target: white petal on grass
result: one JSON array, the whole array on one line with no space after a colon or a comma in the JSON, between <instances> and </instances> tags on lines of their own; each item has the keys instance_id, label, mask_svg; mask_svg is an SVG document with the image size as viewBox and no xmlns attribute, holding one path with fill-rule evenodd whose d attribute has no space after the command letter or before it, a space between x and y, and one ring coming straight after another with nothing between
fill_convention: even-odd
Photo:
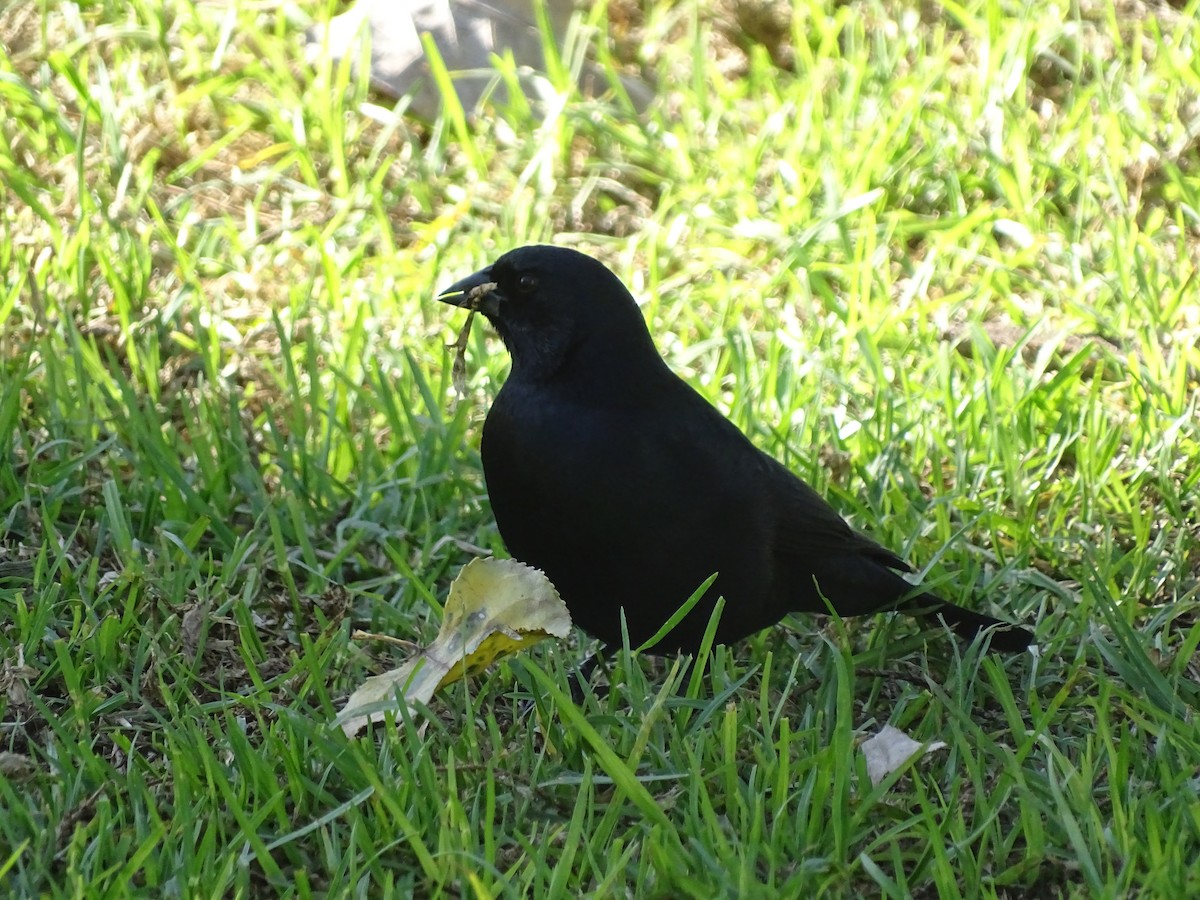
<instances>
[{"instance_id":1,"label":"white petal on grass","mask_svg":"<svg viewBox=\"0 0 1200 900\"><path fill-rule=\"evenodd\" d=\"M993 230L1000 236L1006 238L1022 249L1028 249L1034 245L1034 236L1029 228L1016 220L1003 218L993 221Z\"/></svg>"}]
</instances>

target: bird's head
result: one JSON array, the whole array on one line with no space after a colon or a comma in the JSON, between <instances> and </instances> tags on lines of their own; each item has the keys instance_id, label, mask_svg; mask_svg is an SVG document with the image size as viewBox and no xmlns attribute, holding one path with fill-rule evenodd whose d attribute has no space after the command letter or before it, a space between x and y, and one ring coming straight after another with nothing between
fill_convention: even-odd
<instances>
[{"instance_id":1,"label":"bird's head","mask_svg":"<svg viewBox=\"0 0 1200 900\"><path fill-rule=\"evenodd\" d=\"M487 267L451 285L437 297L441 301L482 312L502 338L513 359L513 376L538 380L552 376L570 363L594 364L607 359L614 367L649 354L656 364L660 361L638 306L619 279L600 262L572 249L541 245L533 245L509 251Z\"/></svg>"}]
</instances>

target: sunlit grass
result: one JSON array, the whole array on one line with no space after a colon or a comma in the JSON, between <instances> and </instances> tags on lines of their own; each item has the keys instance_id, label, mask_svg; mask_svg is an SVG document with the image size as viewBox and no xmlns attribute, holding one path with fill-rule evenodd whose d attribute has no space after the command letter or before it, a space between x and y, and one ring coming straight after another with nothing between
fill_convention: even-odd
<instances>
[{"instance_id":1,"label":"sunlit grass","mask_svg":"<svg viewBox=\"0 0 1200 900\"><path fill-rule=\"evenodd\" d=\"M363 115L373 98L346 65L301 66L302 29L328 5L16 4L0 21L0 453L0 835L0 883L10 895L330 893L503 896L1186 895L1197 892L1200 524L1200 343L1197 10L1084 4L921 5L795 3L791 71L776 69L764 48L716 59L705 6L650 6L637 45L660 88L651 109L571 93L572 48L554 63L559 102L510 101L425 124ZM913 561L947 599L1037 624L1040 655L997 659L890 618L837 623L801 618L711 656L707 678L617 655L608 696L567 699L576 647L541 649L437 700L430 723L351 742L330 725L340 700L390 652L349 640L357 626L423 640L435 632L445 586L476 547L502 553L478 463L479 423L509 364L496 338L478 327L468 343L468 396L456 397L446 347L461 321L432 295L507 248L536 240L571 244L603 258L635 292L669 363L860 526ZM884 723L947 745L874 789L856 742Z\"/></svg>"}]
</instances>

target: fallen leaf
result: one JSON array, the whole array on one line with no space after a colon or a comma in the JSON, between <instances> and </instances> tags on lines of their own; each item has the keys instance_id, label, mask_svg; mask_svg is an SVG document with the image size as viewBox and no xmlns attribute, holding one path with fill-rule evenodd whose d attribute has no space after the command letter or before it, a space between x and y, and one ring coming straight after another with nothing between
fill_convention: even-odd
<instances>
[{"instance_id":1,"label":"fallen leaf","mask_svg":"<svg viewBox=\"0 0 1200 900\"><path fill-rule=\"evenodd\" d=\"M885 725L877 734L864 741L861 746L867 761L868 776L873 785L877 785L888 775L898 769L917 753L924 753L947 747L943 741L937 741L924 745L910 738L903 732L889 725Z\"/></svg>"},{"instance_id":2,"label":"fallen leaf","mask_svg":"<svg viewBox=\"0 0 1200 900\"><path fill-rule=\"evenodd\" d=\"M0 690L6 694L10 702L18 706L24 705L28 700L29 688L32 683L40 674L38 670L25 664L24 644L19 644L16 649L16 659L12 663L6 658L0 665Z\"/></svg>"},{"instance_id":3,"label":"fallen leaf","mask_svg":"<svg viewBox=\"0 0 1200 900\"><path fill-rule=\"evenodd\" d=\"M417 703L426 704L436 691L548 637L567 637L572 620L553 585L541 571L514 560L476 559L466 565L451 585L439 634L432 644L397 668L367 679L350 697L336 719L347 736L353 736L369 723L383 720L388 713L397 713L403 701L411 712Z\"/></svg>"},{"instance_id":4,"label":"fallen leaf","mask_svg":"<svg viewBox=\"0 0 1200 900\"><path fill-rule=\"evenodd\" d=\"M37 771L37 765L30 757L16 753L4 751L0 751L0 778L16 783L27 781L31 779Z\"/></svg>"}]
</instances>

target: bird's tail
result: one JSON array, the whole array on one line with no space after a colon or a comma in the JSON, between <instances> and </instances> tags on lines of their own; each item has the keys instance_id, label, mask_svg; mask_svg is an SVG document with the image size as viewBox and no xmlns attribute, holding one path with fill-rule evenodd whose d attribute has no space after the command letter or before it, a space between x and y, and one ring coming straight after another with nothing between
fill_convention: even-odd
<instances>
[{"instance_id":1,"label":"bird's tail","mask_svg":"<svg viewBox=\"0 0 1200 900\"><path fill-rule=\"evenodd\" d=\"M1033 643L1034 635L1026 628L963 608L926 593L903 601L898 608L908 613L935 620L940 619L962 638L970 640L986 629L994 628L990 636L990 648L1004 652L1017 653L1025 650Z\"/></svg>"}]
</instances>

